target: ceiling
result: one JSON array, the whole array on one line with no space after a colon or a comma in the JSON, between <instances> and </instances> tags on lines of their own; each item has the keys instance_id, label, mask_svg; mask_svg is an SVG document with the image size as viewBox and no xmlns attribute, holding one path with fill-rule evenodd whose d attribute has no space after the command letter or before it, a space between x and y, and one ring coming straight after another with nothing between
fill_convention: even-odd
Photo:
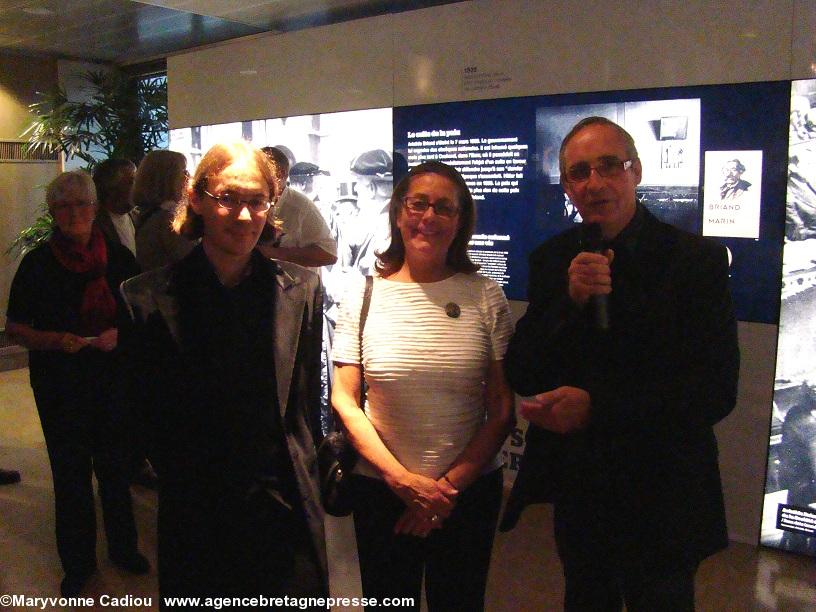
<instances>
[{"instance_id":1,"label":"ceiling","mask_svg":"<svg viewBox=\"0 0 816 612\"><path fill-rule=\"evenodd\" d=\"M416 1L398 0L65 0L0 0L0 52L4 52L112 63L122 65L151 61L181 50L263 32L283 32L367 17L449 3L456 0Z\"/></svg>"}]
</instances>

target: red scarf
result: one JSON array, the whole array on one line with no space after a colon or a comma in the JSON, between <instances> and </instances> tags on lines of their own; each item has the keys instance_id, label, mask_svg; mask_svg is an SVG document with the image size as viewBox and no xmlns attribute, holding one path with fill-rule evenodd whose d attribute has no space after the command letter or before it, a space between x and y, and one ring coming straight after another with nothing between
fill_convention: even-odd
<instances>
[{"instance_id":1,"label":"red scarf","mask_svg":"<svg viewBox=\"0 0 816 612\"><path fill-rule=\"evenodd\" d=\"M49 242L51 250L58 262L70 272L84 274L87 279L80 309L80 328L78 332L83 335L96 336L103 331L115 326L116 303L105 276L107 268L107 249L103 235L94 223L89 244L84 247L66 237L59 229L55 229Z\"/></svg>"}]
</instances>

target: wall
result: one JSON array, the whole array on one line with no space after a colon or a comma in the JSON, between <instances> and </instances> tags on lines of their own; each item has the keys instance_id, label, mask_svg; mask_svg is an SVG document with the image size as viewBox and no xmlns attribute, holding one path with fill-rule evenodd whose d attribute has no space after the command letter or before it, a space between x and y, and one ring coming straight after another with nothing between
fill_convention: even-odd
<instances>
[{"instance_id":1,"label":"wall","mask_svg":"<svg viewBox=\"0 0 816 612\"><path fill-rule=\"evenodd\" d=\"M593 0L577 4L569 0L475 0L466 2L360 20L289 33L258 35L168 57L170 123L172 128L300 114L473 99L636 88L740 82L813 77L816 6L808 0L692 0L685 2L646 0L615 3ZM465 69L475 67L480 75L500 75L501 85L487 93L470 88Z\"/></svg>"},{"instance_id":2,"label":"wall","mask_svg":"<svg viewBox=\"0 0 816 612\"><path fill-rule=\"evenodd\" d=\"M476 0L278 35L261 35L168 57L169 107L171 127L178 127L309 113L499 97L639 88L813 78L816 58L816 4L808 0L691 0L684 2L647 0L612 3L605 1ZM758 540L775 359L776 325L740 323L742 361L738 409L717 427L731 538L753 544ZM524 310L523 302L512 304L516 316ZM480 87L482 77L489 83L489 90Z\"/></svg>"},{"instance_id":3,"label":"wall","mask_svg":"<svg viewBox=\"0 0 816 612\"><path fill-rule=\"evenodd\" d=\"M56 82L57 70L55 60L25 57L11 54L0 54L0 138L7 140L17 139L29 121L28 105L38 100L35 92L48 90Z\"/></svg>"},{"instance_id":4,"label":"wall","mask_svg":"<svg viewBox=\"0 0 816 612\"><path fill-rule=\"evenodd\" d=\"M48 91L59 84L71 100L80 100L85 96L80 75L89 70L105 69L103 65L71 61L0 54L0 140L20 140L20 135L32 120L27 105L40 100L36 93ZM62 169L71 170L84 167L85 163L77 158L63 162L0 162L0 205L2 212L0 227L0 329L4 328L10 285L19 263L19 257L7 255L5 251L19 231L31 224L41 214L41 206L44 202L45 187Z\"/></svg>"},{"instance_id":5,"label":"wall","mask_svg":"<svg viewBox=\"0 0 816 612\"><path fill-rule=\"evenodd\" d=\"M58 172L59 164L51 162L18 162L0 161L0 252L0 329L4 328L9 288L19 260L6 254L6 250L19 231L31 223L38 216L40 204L44 201L44 187ZM8 54L0 54L0 141L17 141L30 121L28 105L38 100L35 92L49 90L57 81L57 60L26 57Z\"/></svg>"}]
</instances>

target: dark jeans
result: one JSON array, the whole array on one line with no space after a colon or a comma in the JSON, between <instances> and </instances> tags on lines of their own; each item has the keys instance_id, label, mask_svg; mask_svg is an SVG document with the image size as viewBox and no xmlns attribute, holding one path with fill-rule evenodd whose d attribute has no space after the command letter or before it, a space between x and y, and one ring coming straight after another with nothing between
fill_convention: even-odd
<instances>
[{"instance_id":1,"label":"dark jeans","mask_svg":"<svg viewBox=\"0 0 816 612\"><path fill-rule=\"evenodd\" d=\"M694 579L698 564L671 564L669 559L664 567L644 568L637 564L629 565L614 556L615 545L611 543L602 520L587 514L586 507L580 509L562 504L555 504L555 538L565 577L564 612L621 612L624 601L628 612L694 612Z\"/></svg>"},{"instance_id":2,"label":"dark jeans","mask_svg":"<svg viewBox=\"0 0 816 612\"><path fill-rule=\"evenodd\" d=\"M32 385L48 451L54 486L56 535L58 551L65 574L91 572L96 567L96 523L92 474L96 474L110 556L127 556L137 549L137 539L127 469L129 450L126 446L123 418L111 401L106 376L96 377L93 371L78 375L69 385L64 379Z\"/></svg>"},{"instance_id":3,"label":"dark jeans","mask_svg":"<svg viewBox=\"0 0 816 612\"><path fill-rule=\"evenodd\" d=\"M484 609L484 596L495 529L501 501L502 487L502 473L500 469L480 478L459 496L455 509L439 530L435 530L426 538L394 534L393 527L405 508L404 503L380 480L359 476L355 477L355 502L354 517L364 597L381 599L387 597L414 597L415 609L419 610L422 580L424 572L428 610L448 611L455 610L477 611Z\"/></svg>"}]
</instances>

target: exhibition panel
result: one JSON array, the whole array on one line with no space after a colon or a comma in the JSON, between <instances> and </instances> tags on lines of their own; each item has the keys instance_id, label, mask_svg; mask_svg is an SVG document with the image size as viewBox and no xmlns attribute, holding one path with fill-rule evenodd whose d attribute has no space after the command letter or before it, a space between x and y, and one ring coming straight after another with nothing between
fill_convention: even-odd
<instances>
[{"instance_id":1,"label":"exhibition panel","mask_svg":"<svg viewBox=\"0 0 816 612\"><path fill-rule=\"evenodd\" d=\"M543 240L582 220L559 184L558 151L564 135L579 118L598 114L619 123L633 135L643 167L643 178L638 192L647 207L662 219L684 229L712 237L726 245L732 257L731 286L739 320L774 324L778 318L779 292L787 154L790 83L785 81L510 98L403 107L391 108L238 122L172 130L170 147L187 154L191 164L215 141L245 138L261 146L281 143L294 152L294 161L316 164L321 170L313 179L314 196L327 220L351 238L349 261L355 260L354 245L364 244L367 234L387 232L387 228L375 228L377 210L369 214L356 189L357 179L349 169L354 157L377 148L395 156L388 181L425 159L441 159L460 169L477 201L477 225L470 252L484 272L502 285L509 299L526 300L527 255Z\"/></svg>"},{"instance_id":2,"label":"exhibition panel","mask_svg":"<svg viewBox=\"0 0 816 612\"><path fill-rule=\"evenodd\" d=\"M790 82L770 82L510 98L403 107L394 109L394 150L412 166L426 159L441 159L459 168L477 199L478 218L471 252L487 274L501 284L510 299L526 300L527 255L545 239L581 220L559 183L558 151L563 138L572 125L585 116L600 115L620 124L632 134L643 166L643 179L637 191L647 207L663 220L689 231L709 236L725 244L731 253L731 287L739 320L766 323L777 322L787 153ZM727 172L736 159L742 172ZM728 188L731 182L744 189Z\"/></svg>"},{"instance_id":3,"label":"exhibition panel","mask_svg":"<svg viewBox=\"0 0 816 612\"><path fill-rule=\"evenodd\" d=\"M778 345L761 536L762 544L790 551L816 555L816 110L811 110L816 103L816 80L793 81L790 108L790 138L787 174L787 194Z\"/></svg>"}]
</instances>

